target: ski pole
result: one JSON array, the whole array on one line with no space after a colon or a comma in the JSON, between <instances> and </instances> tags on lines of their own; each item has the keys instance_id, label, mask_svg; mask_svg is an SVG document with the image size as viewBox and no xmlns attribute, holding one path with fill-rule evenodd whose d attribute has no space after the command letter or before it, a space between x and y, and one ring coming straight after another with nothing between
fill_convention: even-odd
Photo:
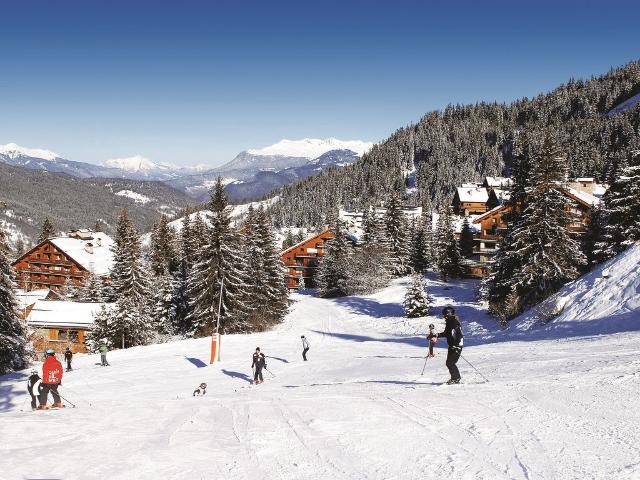
<instances>
[{"instance_id":1,"label":"ski pole","mask_svg":"<svg viewBox=\"0 0 640 480\"><path fill-rule=\"evenodd\" d=\"M421 376L423 375L426 367L427 362L429 358L429 356L428 354L425 358L425 360L421 374Z\"/></svg>"},{"instance_id":2,"label":"ski pole","mask_svg":"<svg viewBox=\"0 0 640 480\"><path fill-rule=\"evenodd\" d=\"M274 378L276 377L275 374L274 374L269 370L265 367L264 367L266 371L270 373Z\"/></svg>"},{"instance_id":3,"label":"ski pole","mask_svg":"<svg viewBox=\"0 0 640 480\"><path fill-rule=\"evenodd\" d=\"M460 355L460 357L474 369L485 381L486 382L488 383L489 381L472 363L467 360L464 356Z\"/></svg>"},{"instance_id":4,"label":"ski pole","mask_svg":"<svg viewBox=\"0 0 640 480\"><path fill-rule=\"evenodd\" d=\"M62 399L63 400L72 406L72 408L76 408L76 405L71 402L68 400L63 396L58 393L58 394Z\"/></svg>"},{"instance_id":5,"label":"ski pole","mask_svg":"<svg viewBox=\"0 0 640 480\"><path fill-rule=\"evenodd\" d=\"M22 405L20 409L21 412L24 411L24 406L26 402L29 397L25 396L25 398Z\"/></svg>"}]
</instances>

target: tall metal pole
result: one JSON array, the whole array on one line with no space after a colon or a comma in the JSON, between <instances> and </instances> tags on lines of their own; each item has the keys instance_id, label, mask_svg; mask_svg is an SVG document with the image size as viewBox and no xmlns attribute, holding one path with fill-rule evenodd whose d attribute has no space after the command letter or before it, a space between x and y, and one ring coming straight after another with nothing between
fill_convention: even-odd
<instances>
[{"instance_id":1,"label":"tall metal pole","mask_svg":"<svg viewBox=\"0 0 640 480\"><path fill-rule=\"evenodd\" d=\"M224 280L224 276L223 275L221 281L220 292L219 301L217 318L216 323L216 333L219 333L220 319L221 311L221 307L223 291Z\"/></svg>"}]
</instances>

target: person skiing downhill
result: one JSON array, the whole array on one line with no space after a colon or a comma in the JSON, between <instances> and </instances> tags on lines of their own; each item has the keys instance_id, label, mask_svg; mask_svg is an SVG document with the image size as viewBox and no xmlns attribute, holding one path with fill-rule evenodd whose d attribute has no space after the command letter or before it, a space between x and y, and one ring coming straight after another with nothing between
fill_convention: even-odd
<instances>
[{"instance_id":1,"label":"person skiing downhill","mask_svg":"<svg viewBox=\"0 0 640 480\"><path fill-rule=\"evenodd\" d=\"M307 359L306 355L310 348L310 345L308 341L304 335L301 336L303 350L302 355L304 361L307 361Z\"/></svg>"},{"instance_id":2,"label":"person skiing downhill","mask_svg":"<svg viewBox=\"0 0 640 480\"><path fill-rule=\"evenodd\" d=\"M27 380L27 390L31 398L31 406L32 410L36 410L38 404L37 400L41 392L41 379L36 369L30 371L30 375Z\"/></svg>"},{"instance_id":3,"label":"person skiing downhill","mask_svg":"<svg viewBox=\"0 0 640 480\"><path fill-rule=\"evenodd\" d=\"M72 363L73 353L68 346L64 353L64 357L66 361L67 365L67 367L66 371L70 371L72 370L71 361Z\"/></svg>"},{"instance_id":4,"label":"person skiing downhill","mask_svg":"<svg viewBox=\"0 0 640 480\"><path fill-rule=\"evenodd\" d=\"M263 383L264 379L263 378L262 370L267 368L266 363L266 358L264 354L260 352L260 348L258 346L254 354L253 353L253 357L252 370L255 366L254 375L254 379L253 383L256 384Z\"/></svg>"},{"instance_id":5,"label":"person skiing downhill","mask_svg":"<svg viewBox=\"0 0 640 480\"><path fill-rule=\"evenodd\" d=\"M38 409L45 409L49 392L51 391L54 401L52 408L62 408L63 406L60 396L58 392L58 387L61 383L63 375L63 368L61 363L56 359L54 350L48 349L46 353L47 357L43 365L43 375Z\"/></svg>"},{"instance_id":6,"label":"person skiing downhill","mask_svg":"<svg viewBox=\"0 0 640 480\"><path fill-rule=\"evenodd\" d=\"M437 338L445 337L447 339L448 349L446 364L451 376L450 380L446 382L448 385L460 383L461 378L460 373L456 365L461 355L463 344L463 334L460 321L453 307L448 306L443 309L442 313L445 320L445 330L437 334Z\"/></svg>"},{"instance_id":7,"label":"person skiing downhill","mask_svg":"<svg viewBox=\"0 0 640 480\"><path fill-rule=\"evenodd\" d=\"M434 330L435 328L434 324L430 324L429 327L429 333L427 334L428 346L428 357L433 357L435 356L434 351L434 347L437 342L438 337Z\"/></svg>"}]
</instances>

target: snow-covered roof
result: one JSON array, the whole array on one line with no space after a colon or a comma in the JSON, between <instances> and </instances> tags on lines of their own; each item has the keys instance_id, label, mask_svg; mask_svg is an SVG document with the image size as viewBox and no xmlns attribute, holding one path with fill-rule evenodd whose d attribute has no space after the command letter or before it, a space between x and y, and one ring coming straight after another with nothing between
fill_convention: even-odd
<instances>
[{"instance_id":1,"label":"snow-covered roof","mask_svg":"<svg viewBox=\"0 0 640 480\"><path fill-rule=\"evenodd\" d=\"M44 300L50 292L48 288L46 289L36 289L32 290L18 289L15 290L15 296L18 303L19 308L23 309L35 303L40 300Z\"/></svg>"},{"instance_id":2,"label":"snow-covered roof","mask_svg":"<svg viewBox=\"0 0 640 480\"><path fill-rule=\"evenodd\" d=\"M488 176L485 178L485 182L488 187L507 187L513 185L513 180L508 177L492 177Z\"/></svg>"},{"instance_id":3,"label":"snow-covered roof","mask_svg":"<svg viewBox=\"0 0 640 480\"><path fill-rule=\"evenodd\" d=\"M111 248L114 243L112 238L102 232L92 232L89 238L58 237L50 238L49 241L66 254L90 272L103 276L109 273L113 264L113 255Z\"/></svg>"},{"instance_id":4,"label":"snow-covered roof","mask_svg":"<svg viewBox=\"0 0 640 480\"><path fill-rule=\"evenodd\" d=\"M90 303L63 301L48 301L40 300L36 302L27 319L27 325L35 327L90 327L94 322L94 313L98 312L105 303Z\"/></svg>"},{"instance_id":5,"label":"snow-covered roof","mask_svg":"<svg viewBox=\"0 0 640 480\"><path fill-rule=\"evenodd\" d=\"M481 222L484 218L490 217L499 211L503 210L507 208L507 204L501 204L486 212L473 218L472 223L477 224Z\"/></svg>"},{"instance_id":6,"label":"snow-covered roof","mask_svg":"<svg viewBox=\"0 0 640 480\"><path fill-rule=\"evenodd\" d=\"M597 197L586 192L579 191L570 187L566 189L569 194L575 197L584 203L590 206L594 206L596 204L601 200Z\"/></svg>"},{"instance_id":7,"label":"snow-covered roof","mask_svg":"<svg viewBox=\"0 0 640 480\"><path fill-rule=\"evenodd\" d=\"M487 191L484 187L472 186L464 186L462 187L457 187L457 192L460 202L470 202L483 203L488 200L488 195Z\"/></svg>"},{"instance_id":8,"label":"snow-covered roof","mask_svg":"<svg viewBox=\"0 0 640 480\"><path fill-rule=\"evenodd\" d=\"M494 188L493 191L495 194L499 203L502 204L510 199L510 190Z\"/></svg>"},{"instance_id":9,"label":"snow-covered roof","mask_svg":"<svg viewBox=\"0 0 640 480\"><path fill-rule=\"evenodd\" d=\"M455 233L461 233L465 217L463 217L456 215L452 215L452 225ZM480 226L474 222L481 215L468 215L470 229L474 232L480 232ZM438 222L441 214L433 211L432 216L432 229L434 232L436 231Z\"/></svg>"},{"instance_id":10,"label":"snow-covered roof","mask_svg":"<svg viewBox=\"0 0 640 480\"><path fill-rule=\"evenodd\" d=\"M591 183L594 182L594 178L592 177L579 177L574 180L577 182Z\"/></svg>"}]
</instances>

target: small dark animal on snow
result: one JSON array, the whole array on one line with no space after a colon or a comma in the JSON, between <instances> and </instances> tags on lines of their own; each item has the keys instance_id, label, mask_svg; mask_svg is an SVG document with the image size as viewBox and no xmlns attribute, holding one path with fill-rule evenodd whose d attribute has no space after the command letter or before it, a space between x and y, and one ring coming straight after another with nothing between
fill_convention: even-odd
<instances>
[{"instance_id":1,"label":"small dark animal on snow","mask_svg":"<svg viewBox=\"0 0 640 480\"><path fill-rule=\"evenodd\" d=\"M193 396L202 396L206 394L206 392L207 384L203 382L199 386L193 393Z\"/></svg>"}]
</instances>

